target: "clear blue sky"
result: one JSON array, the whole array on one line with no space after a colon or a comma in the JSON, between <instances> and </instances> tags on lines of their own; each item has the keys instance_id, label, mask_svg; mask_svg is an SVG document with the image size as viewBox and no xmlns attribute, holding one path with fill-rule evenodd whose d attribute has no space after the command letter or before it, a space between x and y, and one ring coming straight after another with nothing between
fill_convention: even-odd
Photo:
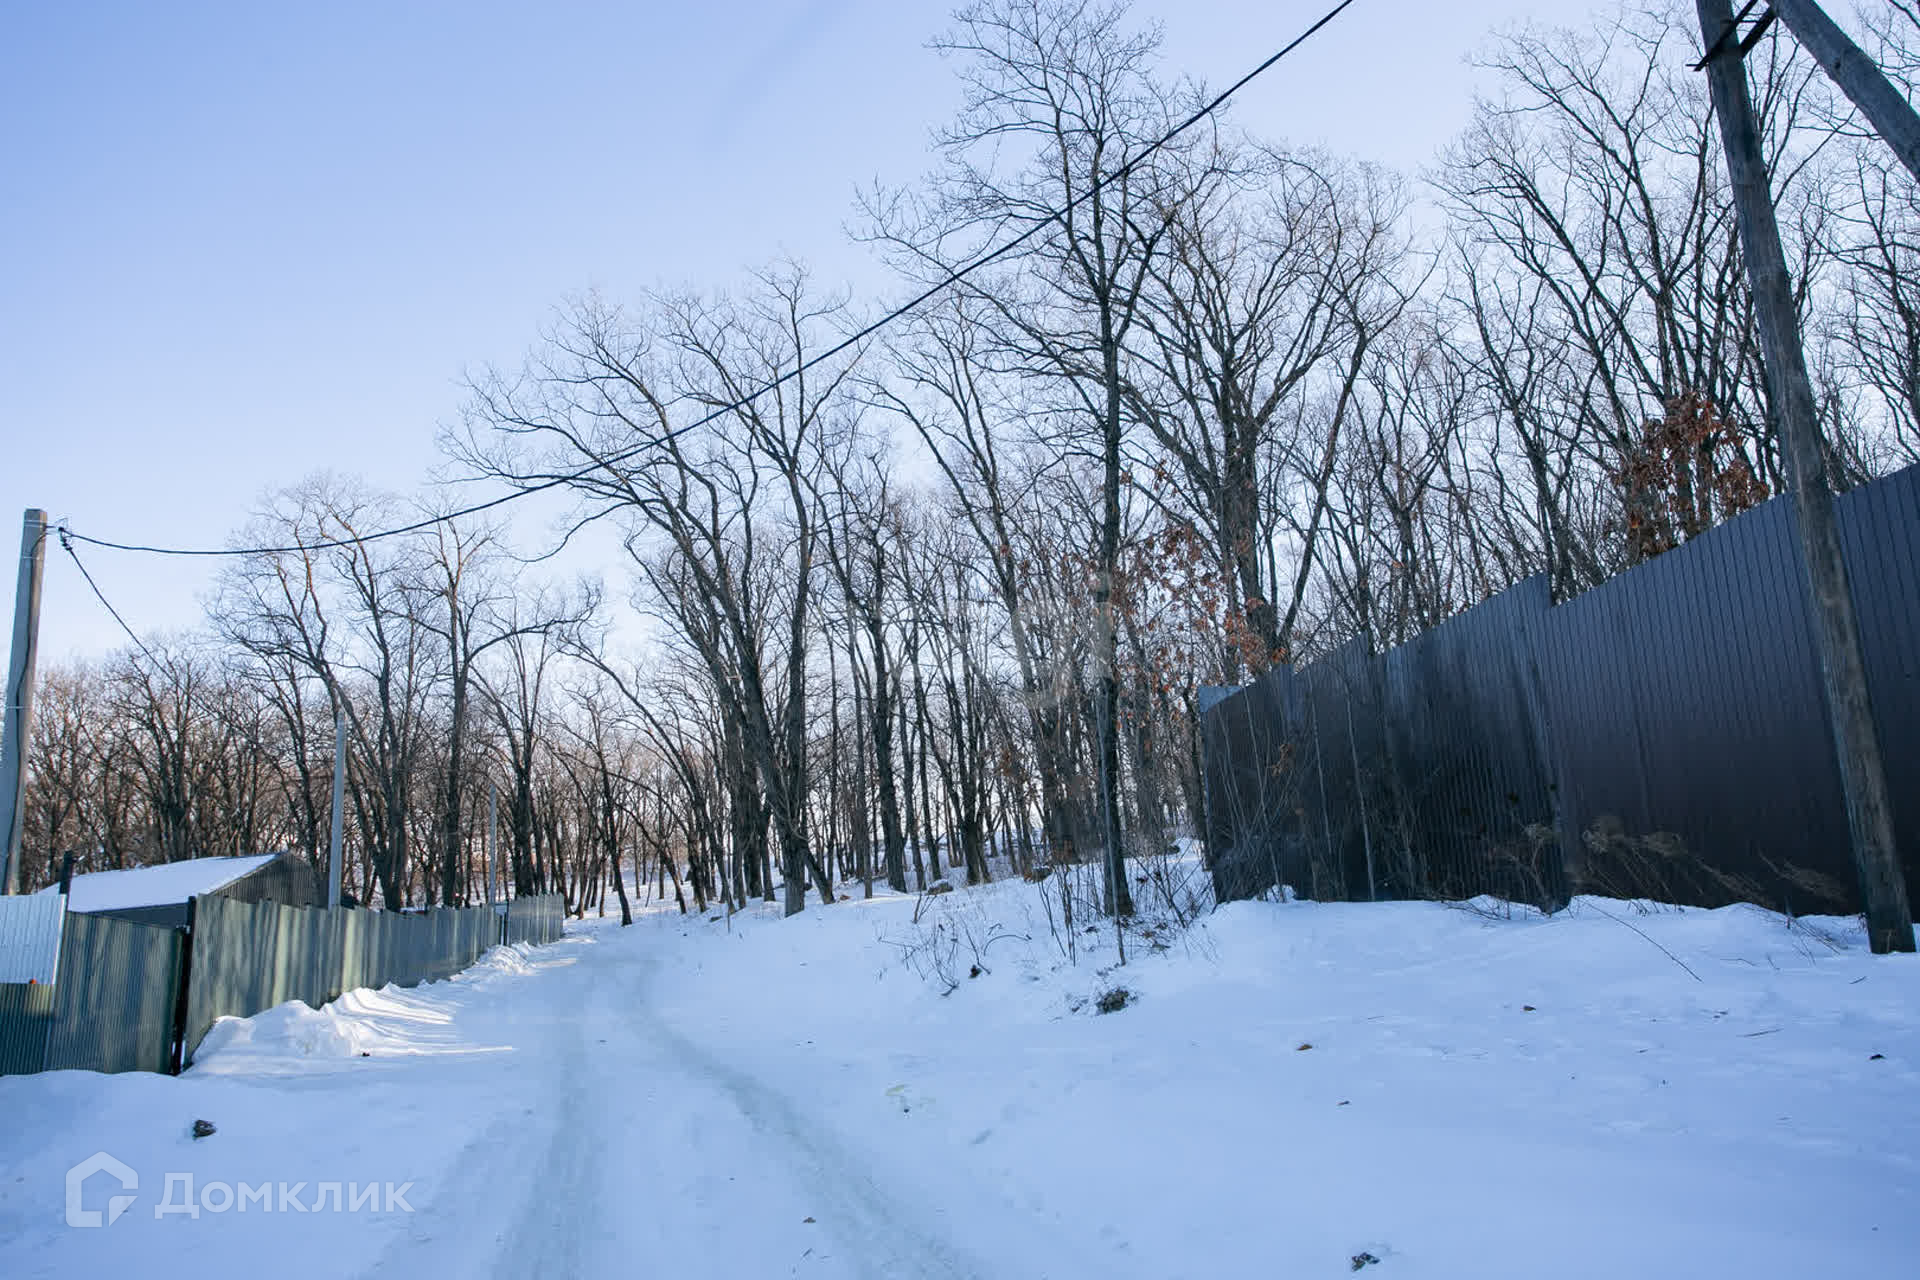
<instances>
[{"instance_id":1,"label":"clear blue sky","mask_svg":"<svg viewBox=\"0 0 1920 1280\"><path fill-rule=\"evenodd\" d=\"M19 511L36 504L96 537L217 547L265 492L326 466L413 491L436 463L435 429L458 412L462 369L518 360L558 301L595 287L618 299L653 283L725 285L773 255L792 254L866 299L889 295L888 280L842 235L857 185L908 180L928 166L927 134L953 107L952 75L924 43L945 24L948 5L852 0L743 0L712 6L549 0L543 3L94 3L7 4L0 26L0 544L16 546ZM1464 124L1475 79L1463 60L1496 22L1580 19L1588 7L1535 0L1361 0L1332 27L1244 94L1236 118L1252 130L1416 169ZM1141 0L1135 12L1166 25L1166 68L1224 86L1319 16L1326 0ZM194 626L210 565L83 551L106 593L139 631ZM120 634L57 548L50 549L41 645L44 662L117 647Z\"/></svg>"}]
</instances>

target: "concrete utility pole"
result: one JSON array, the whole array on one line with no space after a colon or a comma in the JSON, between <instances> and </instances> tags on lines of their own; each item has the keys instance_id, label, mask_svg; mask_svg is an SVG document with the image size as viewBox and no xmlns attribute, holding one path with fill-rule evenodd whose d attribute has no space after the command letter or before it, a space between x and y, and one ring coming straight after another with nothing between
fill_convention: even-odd
<instances>
[{"instance_id":1,"label":"concrete utility pole","mask_svg":"<svg viewBox=\"0 0 1920 1280\"><path fill-rule=\"evenodd\" d=\"M30 738L47 523L45 510L27 509L24 515L9 668L5 690L4 729L0 731L0 840L0 893L18 893L21 881L19 858L23 824L23 795L26 770L26 751Z\"/></svg>"},{"instance_id":2,"label":"concrete utility pole","mask_svg":"<svg viewBox=\"0 0 1920 1280\"><path fill-rule=\"evenodd\" d=\"M1920 180L1920 116L1873 62L1813 0L1770 0L1770 7L1884 139L1916 180Z\"/></svg>"},{"instance_id":3,"label":"concrete utility pole","mask_svg":"<svg viewBox=\"0 0 1920 1280\"><path fill-rule=\"evenodd\" d=\"M486 851L487 869L487 900L490 907L496 903L496 839L497 817L497 782L490 785L489 796L488 823Z\"/></svg>"},{"instance_id":4,"label":"concrete utility pole","mask_svg":"<svg viewBox=\"0 0 1920 1280\"><path fill-rule=\"evenodd\" d=\"M1915 951L1913 923L1894 837L1891 806L1869 700L1857 624L1829 488L1812 392L1739 42L1731 36L1734 23L1730 0L1696 0L1714 111L1718 119L1735 202L1741 246L1754 297L1755 316L1770 399L1775 410L1799 525L1799 541L1813 609L1817 645L1872 951Z\"/></svg>"},{"instance_id":5,"label":"concrete utility pole","mask_svg":"<svg viewBox=\"0 0 1920 1280\"><path fill-rule=\"evenodd\" d=\"M341 903L341 889L343 866L344 789L346 766L346 729L344 701L336 700L336 747L332 782L329 851L329 880L327 904L329 908L338 908Z\"/></svg>"}]
</instances>

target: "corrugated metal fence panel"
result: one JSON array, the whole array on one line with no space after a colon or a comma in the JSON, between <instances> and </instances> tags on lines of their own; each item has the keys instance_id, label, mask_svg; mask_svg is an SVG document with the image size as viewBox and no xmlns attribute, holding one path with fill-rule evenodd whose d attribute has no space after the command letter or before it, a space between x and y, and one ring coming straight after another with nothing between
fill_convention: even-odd
<instances>
[{"instance_id":1,"label":"corrugated metal fence panel","mask_svg":"<svg viewBox=\"0 0 1920 1280\"><path fill-rule=\"evenodd\" d=\"M1533 831L1553 831L1554 801L1546 763L1544 710L1529 638L1550 606L1546 578L1536 576L1451 619L1376 660L1386 669L1383 734L1392 750L1378 768L1383 781L1373 808L1379 813L1382 896L1463 898L1490 891L1521 900L1558 899L1564 887L1557 872L1557 850L1545 859Z\"/></svg>"},{"instance_id":2,"label":"corrugated metal fence panel","mask_svg":"<svg viewBox=\"0 0 1920 1280\"><path fill-rule=\"evenodd\" d=\"M364 911L343 910L336 913L339 917L340 963L338 982L340 993L368 985L366 979L370 972L367 962L367 937L372 914Z\"/></svg>"},{"instance_id":3,"label":"corrugated metal fence panel","mask_svg":"<svg viewBox=\"0 0 1920 1280\"><path fill-rule=\"evenodd\" d=\"M1298 892L1315 899L1348 898L1347 868L1360 839L1360 798L1347 732L1347 713L1352 681L1352 657L1361 646L1354 640L1323 660L1297 672L1303 713L1300 757L1304 795L1301 848L1305 855L1298 874L1288 881Z\"/></svg>"},{"instance_id":4,"label":"corrugated metal fence panel","mask_svg":"<svg viewBox=\"0 0 1920 1280\"><path fill-rule=\"evenodd\" d=\"M43 1069L52 1021L55 991L51 985L36 983L0 984L0 1075L35 1073Z\"/></svg>"},{"instance_id":5,"label":"corrugated metal fence panel","mask_svg":"<svg viewBox=\"0 0 1920 1280\"><path fill-rule=\"evenodd\" d=\"M404 913L304 908L209 897L196 900L185 1033L187 1058L219 1016L249 1016L296 998L316 1008L354 988L441 980L464 969L504 939L545 945L564 933L564 904L556 894L516 900L504 917L489 906ZM71 915L65 923L56 984L0 984L0 1074L69 1068L105 1071L167 1071L173 1044L174 1017L185 953L182 931L101 916Z\"/></svg>"},{"instance_id":6,"label":"corrugated metal fence panel","mask_svg":"<svg viewBox=\"0 0 1920 1280\"><path fill-rule=\"evenodd\" d=\"M66 923L45 1066L48 1070L79 1069L107 1072L168 1070L173 1040L173 1024L183 946L180 931L101 916L71 915Z\"/></svg>"},{"instance_id":7,"label":"corrugated metal fence panel","mask_svg":"<svg viewBox=\"0 0 1920 1280\"><path fill-rule=\"evenodd\" d=\"M1248 897L1276 883L1303 883L1305 856L1301 810L1309 777L1300 682L1290 668L1278 667L1216 704L1202 718L1208 847L1218 901Z\"/></svg>"},{"instance_id":8,"label":"corrugated metal fence panel","mask_svg":"<svg viewBox=\"0 0 1920 1280\"><path fill-rule=\"evenodd\" d=\"M558 894L547 894L513 899L508 904L504 939L507 943L523 942L534 945L544 945L558 940L564 933L564 903Z\"/></svg>"},{"instance_id":9,"label":"corrugated metal fence panel","mask_svg":"<svg viewBox=\"0 0 1920 1280\"><path fill-rule=\"evenodd\" d=\"M66 903L64 897L55 892L0 897L0 984L51 983L55 981L62 926Z\"/></svg>"},{"instance_id":10,"label":"corrugated metal fence panel","mask_svg":"<svg viewBox=\"0 0 1920 1280\"><path fill-rule=\"evenodd\" d=\"M444 908L404 913L342 908L332 910L204 898L197 902L186 1043L194 1048L219 1016L250 1016L289 1000L299 999L317 1008L348 990L437 981L464 970L501 939L542 944L556 940L563 932L563 905L557 895L514 900L505 921L490 907Z\"/></svg>"},{"instance_id":11,"label":"corrugated metal fence panel","mask_svg":"<svg viewBox=\"0 0 1920 1280\"><path fill-rule=\"evenodd\" d=\"M1544 580L1529 580L1378 658L1355 642L1298 672L1278 671L1208 709L1203 719L1210 850L1219 900L1250 896L1277 882L1320 897L1500 894L1557 900L1569 891L1640 893L1705 905L1747 898L1806 912L1859 907L1791 503L1777 498L1572 600L1548 608ZM1912 888L1920 891L1920 466L1842 496L1839 513L1902 854ZM1270 785L1277 767L1292 785Z\"/></svg>"},{"instance_id":12,"label":"corrugated metal fence panel","mask_svg":"<svg viewBox=\"0 0 1920 1280\"><path fill-rule=\"evenodd\" d=\"M1561 604L1534 634L1553 734L1552 741L1561 818L1571 848L1580 849L1576 834L1587 827L1600 809L1619 813L1624 824L1643 830L1648 820L1646 798L1641 786L1642 732L1638 702L1631 688L1631 653L1619 616L1622 597L1595 591Z\"/></svg>"},{"instance_id":13,"label":"corrugated metal fence panel","mask_svg":"<svg viewBox=\"0 0 1920 1280\"><path fill-rule=\"evenodd\" d=\"M232 959L222 964L220 958L253 955L253 923L265 917L238 908L244 905L209 896L195 902L188 988L188 1009L184 1033L188 1057L217 1017L251 1006L250 1013L266 1006L255 1004L256 970Z\"/></svg>"},{"instance_id":14,"label":"corrugated metal fence panel","mask_svg":"<svg viewBox=\"0 0 1920 1280\"><path fill-rule=\"evenodd\" d=\"M192 1050L219 1016L250 1016L273 1005L270 960L276 945L278 914L273 904L252 904L211 896L195 900L185 1038L189 1059Z\"/></svg>"},{"instance_id":15,"label":"corrugated metal fence panel","mask_svg":"<svg viewBox=\"0 0 1920 1280\"><path fill-rule=\"evenodd\" d=\"M1839 497L1837 513L1858 615L1875 721L1893 803L1897 845L1903 854L1910 901L1920 902L1920 466L1915 466Z\"/></svg>"},{"instance_id":16,"label":"corrugated metal fence panel","mask_svg":"<svg viewBox=\"0 0 1920 1280\"><path fill-rule=\"evenodd\" d=\"M1597 892L1715 905L1745 898L1831 912L1851 904L1844 818L1789 506L1777 500L1688 542L1556 609L1546 619L1547 665L1558 668L1553 684L1556 751L1567 764L1563 812L1578 852L1580 884ZM1830 882L1843 897L1815 904L1792 885Z\"/></svg>"}]
</instances>

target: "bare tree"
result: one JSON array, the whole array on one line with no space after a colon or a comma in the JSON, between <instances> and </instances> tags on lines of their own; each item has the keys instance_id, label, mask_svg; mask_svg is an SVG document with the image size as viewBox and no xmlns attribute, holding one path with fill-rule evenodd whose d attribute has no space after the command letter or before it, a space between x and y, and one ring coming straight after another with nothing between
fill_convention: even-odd
<instances>
[{"instance_id":1,"label":"bare tree","mask_svg":"<svg viewBox=\"0 0 1920 1280\"><path fill-rule=\"evenodd\" d=\"M850 361L796 376L764 396L755 395L804 362L839 315L839 303L812 301L803 271L765 273L751 298L740 304L682 296L658 299L650 319L656 333L637 330L618 312L591 303L577 310L524 377L494 377L476 386L473 415L459 448L470 463L521 485L569 484L583 501L583 522L616 515L626 522L626 544L651 606L697 653L758 774L781 849L788 911L802 910L809 873L824 902L834 900L830 880L809 845L806 822L808 689L821 458L826 436L845 427L843 385ZM707 411L691 423L675 423L689 409Z\"/></svg>"}]
</instances>

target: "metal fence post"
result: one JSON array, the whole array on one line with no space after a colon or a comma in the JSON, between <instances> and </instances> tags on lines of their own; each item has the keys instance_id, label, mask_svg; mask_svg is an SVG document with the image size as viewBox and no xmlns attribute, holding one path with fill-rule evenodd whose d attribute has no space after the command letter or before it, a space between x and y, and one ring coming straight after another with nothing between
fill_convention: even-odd
<instances>
[{"instance_id":1,"label":"metal fence post","mask_svg":"<svg viewBox=\"0 0 1920 1280\"><path fill-rule=\"evenodd\" d=\"M194 931L198 897L189 897L187 904L187 923L178 929L179 953L176 969L176 990L173 1014L168 1074L178 1076L183 1069L189 1011Z\"/></svg>"}]
</instances>

